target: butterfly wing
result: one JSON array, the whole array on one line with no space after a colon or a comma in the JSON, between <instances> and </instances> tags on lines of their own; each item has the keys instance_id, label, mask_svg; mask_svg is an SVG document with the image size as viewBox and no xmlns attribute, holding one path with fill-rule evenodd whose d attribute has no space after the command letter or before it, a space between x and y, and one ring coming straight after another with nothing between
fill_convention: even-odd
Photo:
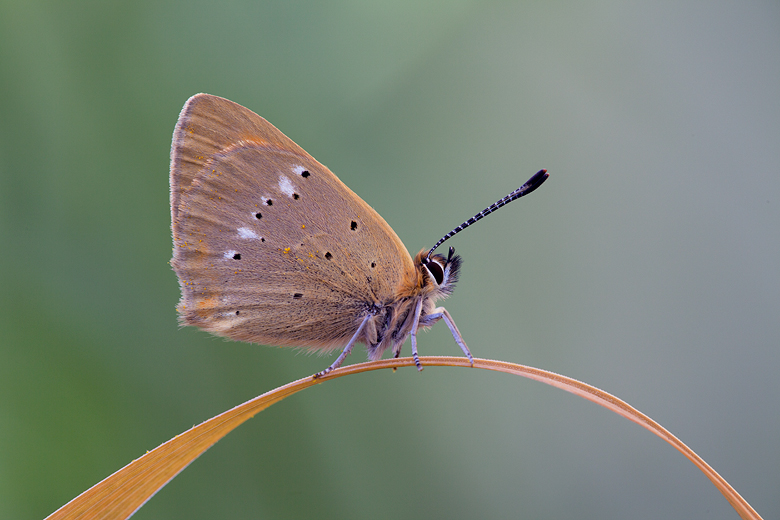
<instances>
[{"instance_id":1,"label":"butterfly wing","mask_svg":"<svg viewBox=\"0 0 780 520\"><path fill-rule=\"evenodd\" d=\"M171 207L174 250L171 264L179 278L182 294L179 305L180 321L237 340L272 345L327 349L343 346L355 332L365 316L379 306L391 302L404 278L414 271L412 259L400 240L384 219L321 164L264 119L246 108L222 98L198 93L185 104L175 129L171 155Z\"/></svg>"}]
</instances>

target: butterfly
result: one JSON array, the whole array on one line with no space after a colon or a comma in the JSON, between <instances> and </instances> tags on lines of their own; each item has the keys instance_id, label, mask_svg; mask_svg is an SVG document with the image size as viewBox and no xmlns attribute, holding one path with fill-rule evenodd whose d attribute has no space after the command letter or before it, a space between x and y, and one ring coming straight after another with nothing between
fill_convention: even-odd
<instances>
[{"instance_id":1,"label":"butterfly","mask_svg":"<svg viewBox=\"0 0 780 520\"><path fill-rule=\"evenodd\" d=\"M418 370L422 370L417 348L417 332L443 319L465 356L473 363L473 357L449 312L435 303L451 294L459 276L462 260L451 247L446 257L433 251L448 238L507 203L535 190L548 176L545 169L538 172L526 184L448 233L430 250L423 249L412 258L397 235L382 217L326 168L262 117L230 100L201 93L189 98L181 112L173 135L170 174L173 256L171 263L182 289L178 309L180 322L238 341L327 352L340 348L342 352L329 367L314 376L320 378L341 365L356 343L364 343L370 360L378 360L388 349L397 358L406 339L411 336L412 354Z\"/></svg>"}]
</instances>

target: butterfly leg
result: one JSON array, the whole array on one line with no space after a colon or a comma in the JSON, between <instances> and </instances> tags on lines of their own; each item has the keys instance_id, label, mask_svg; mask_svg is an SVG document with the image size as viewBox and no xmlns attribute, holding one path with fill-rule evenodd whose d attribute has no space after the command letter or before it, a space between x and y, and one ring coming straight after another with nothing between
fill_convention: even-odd
<instances>
[{"instance_id":1,"label":"butterfly leg","mask_svg":"<svg viewBox=\"0 0 780 520\"><path fill-rule=\"evenodd\" d=\"M424 326L429 326L435 323L440 319L444 320L451 332L456 342L473 366L473 357L462 336L448 311L443 307L438 307L430 314L423 319L421 325Z\"/></svg>"},{"instance_id":2,"label":"butterfly leg","mask_svg":"<svg viewBox=\"0 0 780 520\"><path fill-rule=\"evenodd\" d=\"M315 379L326 375L333 370L339 368L345 359L350 353L354 345L371 317L371 315L367 315L363 320L355 333L336 360L327 368L313 376Z\"/></svg>"},{"instance_id":3,"label":"butterfly leg","mask_svg":"<svg viewBox=\"0 0 780 520\"><path fill-rule=\"evenodd\" d=\"M414 319L410 333L411 337L411 345L413 358L419 372L423 370L419 357L417 349L417 330L419 326L420 318L422 307L423 300L424 299L420 298L417 303L415 307L414 314Z\"/></svg>"},{"instance_id":4,"label":"butterfly leg","mask_svg":"<svg viewBox=\"0 0 780 520\"><path fill-rule=\"evenodd\" d=\"M399 358L401 353L402 347L405 342L407 335L401 335L401 337L394 339L392 348L393 358L395 359ZM402 327L403 331L407 326L408 322L410 327L413 321L413 317L410 312ZM393 372L397 372L397 367L393 367Z\"/></svg>"}]
</instances>

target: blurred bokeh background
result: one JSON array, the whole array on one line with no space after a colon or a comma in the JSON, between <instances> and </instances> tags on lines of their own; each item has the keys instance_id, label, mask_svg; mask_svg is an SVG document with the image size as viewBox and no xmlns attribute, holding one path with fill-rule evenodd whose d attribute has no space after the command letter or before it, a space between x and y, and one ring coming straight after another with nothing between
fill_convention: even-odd
<instances>
[{"instance_id":1,"label":"blurred bokeh background","mask_svg":"<svg viewBox=\"0 0 780 520\"><path fill-rule=\"evenodd\" d=\"M177 324L178 283L167 262L171 254L168 173L170 138L181 107L190 94L205 92L229 98L261 114L332 170L385 218L414 253L546 167L552 177L538 192L490 217L450 242L466 260L461 283L446 304L475 355L528 364L576 377L618 395L662 423L714 466L766 518L780 518L780 4L774 1L548 2L421 1L263 2L113 2L3 1L0 7L0 518L40 519L109 474L189 427L274 387L323 369L333 359L225 341ZM637 426L578 398L540 384L477 370L433 368L364 374L317 386L254 417L197 460L141 509L135 518L736 518L734 511L703 475L671 447ZM459 355L446 326L421 335L421 354ZM366 359L358 348L348 362Z\"/></svg>"}]
</instances>

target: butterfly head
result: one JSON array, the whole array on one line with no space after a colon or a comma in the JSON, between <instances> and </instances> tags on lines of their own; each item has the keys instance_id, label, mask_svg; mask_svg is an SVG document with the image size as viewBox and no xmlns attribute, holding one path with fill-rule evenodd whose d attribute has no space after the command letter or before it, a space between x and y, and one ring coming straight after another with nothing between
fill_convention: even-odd
<instances>
[{"instance_id":1,"label":"butterfly head","mask_svg":"<svg viewBox=\"0 0 780 520\"><path fill-rule=\"evenodd\" d=\"M454 248L450 247L447 257L437 254L430 254L426 251L422 251L415 257L415 264L422 275L423 281L423 286L430 290L434 298L450 296L458 280L462 261L460 256L455 254Z\"/></svg>"}]
</instances>

